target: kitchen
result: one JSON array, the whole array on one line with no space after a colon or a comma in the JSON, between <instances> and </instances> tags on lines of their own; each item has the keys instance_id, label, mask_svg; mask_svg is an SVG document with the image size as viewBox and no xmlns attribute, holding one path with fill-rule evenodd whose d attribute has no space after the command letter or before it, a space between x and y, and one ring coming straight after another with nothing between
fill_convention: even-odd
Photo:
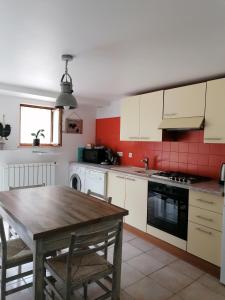
<instances>
[{"instance_id":1,"label":"kitchen","mask_svg":"<svg viewBox=\"0 0 225 300\"><path fill-rule=\"evenodd\" d=\"M148 0L98 1L89 2L77 0L35 2L23 0L18 4L3 0L0 5L0 33L2 42L0 62L0 226L2 257L1 299L92 299L169 300L225 299L225 235L224 224L225 134L225 106L224 19L225 3L220 0L179 1ZM71 266L86 269L65 280L58 266L74 258L73 254L97 259L93 264L88 261L65 265L69 275ZM65 292L57 282L66 283Z\"/></svg>"}]
</instances>

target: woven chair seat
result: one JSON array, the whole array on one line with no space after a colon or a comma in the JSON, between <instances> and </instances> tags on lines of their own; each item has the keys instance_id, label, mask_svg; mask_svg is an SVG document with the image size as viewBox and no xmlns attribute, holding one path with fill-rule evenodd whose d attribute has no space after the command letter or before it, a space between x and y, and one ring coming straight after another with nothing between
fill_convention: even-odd
<instances>
[{"instance_id":1,"label":"woven chair seat","mask_svg":"<svg viewBox=\"0 0 225 300\"><path fill-rule=\"evenodd\" d=\"M33 260L33 255L31 251L26 245L20 238L16 238L18 239L14 239L7 241L7 264L10 265L17 265L21 263L30 262ZM0 257L2 257L1 248L0 246Z\"/></svg>"},{"instance_id":2,"label":"woven chair seat","mask_svg":"<svg viewBox=\"0 0 225 300\"><path fill-rule=\"evenodd\" d=\"M71 269L72 267L71 274L71 280L73 285L79 285L98 274L103 272L112 271L112 265L108 262L102 257L95 253L79 256L72 256ZM66 281L67 267L67 254L64 254L47 260L46 268L50 267L50 268L61 280Z\"/></svg>"}]
</instances>

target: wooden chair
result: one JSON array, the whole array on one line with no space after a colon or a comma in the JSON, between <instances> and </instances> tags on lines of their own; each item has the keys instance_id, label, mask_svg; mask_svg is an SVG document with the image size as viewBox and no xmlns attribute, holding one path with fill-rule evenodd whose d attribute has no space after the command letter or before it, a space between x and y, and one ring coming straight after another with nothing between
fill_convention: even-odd
<instances>
[{"instance_id":1,"label":"wooden chair","mask_svg":"<svg viewBox=\"0 0 225 300\"><path fill-rule=\"evenodd\" d=\"M37 185L24 186L16 187L11 187L10 185L9 189L10 191L15 190L24 189L31 188L42 187L46 185L44 184L39 184ZM13 237L18 237L17 233L15 232L13 228L9 225L8 230L8 239L11 239Z\"/></svg>"},{"instance_id":2,"label":"wooden chair","mask_svg":"<svg viewBox=\"0 0 225 300\"><path fill-rule=\"evenodd\" d=\"M8 295L19 291L32 286L32 282L27 284L22 285L15 288L10 289L6 290L6 284L11 281L27 276L33 273L32 270L24 272L21 271L21 267L22 265L33 261L33 255L31 251L24 243L20 238L13 239L6 241L4 226L2 217L0 217L0 234L1 242L0 247L1 269L1 300L5 300L5 297ZM18 274L8 277L6 275L7 270L14 267L18 267Z\"/></svg>"},{"instance_id":3,"label":"wooden chair","mask_svg":"<svg viewBox=\"0 0 225 300\"><path fill-rule=\"evenodd\" d=\"M111 204L112 201L112 197L103 196L103 195L93 192L89 189L88 188L87 194L94 197L102 200L108 202L106 203Z\"/></svg>"},{"instance_id":4,"label":"wooden chair","mask_svg":"<svg viewBox=\"0 0 225 300\"><path fill-rule=\"evenodd\" d=\"M95 298L101 300L106 299L112 296L112 291L117 274L116 267L118 265L119 253L119 235L121 231L121 221L115 221L110 225L104 225L104 229L101 229L95 232L91 232L86 234L72 234L69 248L69 252L47 260L45 260L44 265L45 269L49 272L56 281L60 282L66 292L64 296L46 275L44 278L46 285L44 291L52 300L55 295L57 299L64 300L70 300L75 289L82 287L82 285L85 289L90 282L94 281L106 292L101 297ZM103 256L98 255L99 251L113 244L114 250L113 264L109 263ZM112 274L112 289L107 288L100 280ZM84 295L84 299L87 299L87 289ZM107 235L107 244L105 244L105 238Z\"/></svg>"}]
</instances>

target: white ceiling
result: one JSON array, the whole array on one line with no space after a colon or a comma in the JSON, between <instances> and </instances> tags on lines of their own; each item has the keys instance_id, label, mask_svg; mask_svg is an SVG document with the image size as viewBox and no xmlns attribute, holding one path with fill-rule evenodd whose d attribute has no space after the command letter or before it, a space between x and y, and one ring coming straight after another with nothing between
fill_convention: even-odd
<instances>
[{"instance_id":1,"label":"white ceiling","mask_svg":"<svg viewBox=\"0 0 225 300\"><path fill-rule=\"evenodd\" d=\"M217 75L225 74L225 0L57 0L0 0L0 83L14 86L36 89L54 93L59 91L59 81L64 70L64 65L60 58L63 53L74 53L77 57L69 66L69 70L73 78L75 94L82 99L86 99L97 104L119 98L123 95L196 79Z\"/></svg>"}]
</instances>

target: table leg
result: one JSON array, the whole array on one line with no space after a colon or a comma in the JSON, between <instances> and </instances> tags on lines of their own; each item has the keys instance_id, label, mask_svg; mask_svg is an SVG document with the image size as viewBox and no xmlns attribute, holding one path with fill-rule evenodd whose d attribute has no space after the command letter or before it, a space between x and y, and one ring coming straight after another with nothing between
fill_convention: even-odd
<instances>
[{"instance_id":1,"label":"table leg","mask_svg":"<svg viewBox=\"0 0 225 300\"><path fill-rule=\"evenodd\" d=\"M112 300L118 300L120 299L121 285L121 273L122 255L122 247L123 229L123 224L122 222L122 226L119 238L118 251L118 255L116 264L114 270L115 270L113 274L112 292ZM121 221L123 222L123 220Z\"/></svg>"},{"instance_id":2,"label":"table leg","mask_svg":"<svg viewBox=\"0 0 225 300\"><path fill-rule=\"evenodd\" d=\"M33 295L34 295L33 299L36 300L43 300L45 299L44 292L44 257L42 249L42 245L41 241L35 241L35 244L33 256Z\"/></svg>"}]
</instances>

